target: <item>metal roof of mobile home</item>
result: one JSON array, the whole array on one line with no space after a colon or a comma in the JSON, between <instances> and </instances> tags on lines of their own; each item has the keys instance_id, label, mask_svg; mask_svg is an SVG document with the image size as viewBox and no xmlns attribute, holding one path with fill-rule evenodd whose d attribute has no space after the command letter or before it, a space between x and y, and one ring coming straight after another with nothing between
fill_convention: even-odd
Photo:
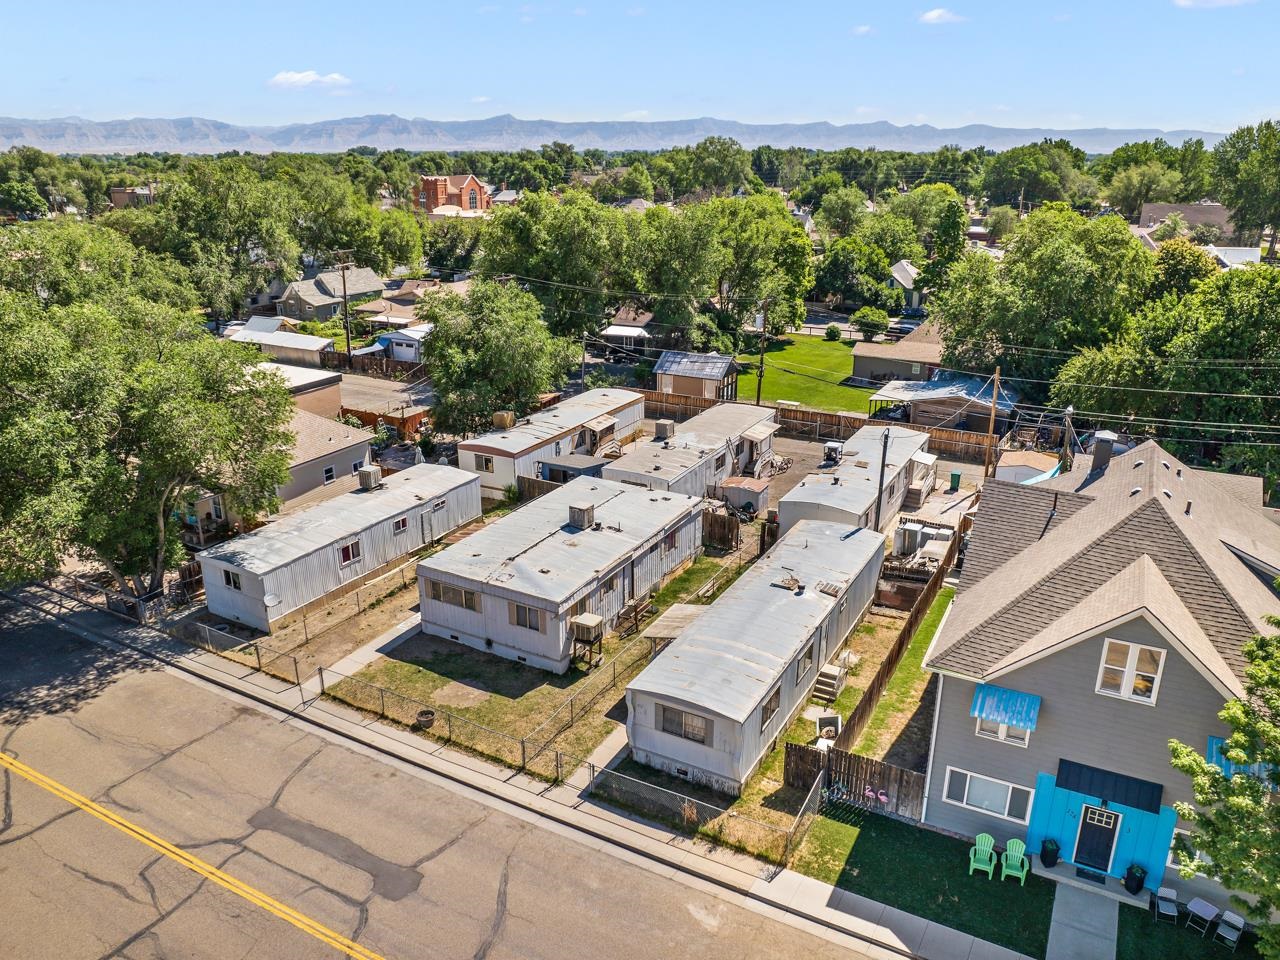
<instances>
[{"instance_id":1,"label":"metal roof of mobile home","mask_svg":"<svg viewBox=\"0 0 1280 960\"><path fill-rule=\"evenodd\" d=\"M674 480L715 452L724 451L726 442L732 442L757 425L773 421L775 409L736 403L721 403L676 426L674 435L669 441L656 439L639 443L611 463L608 469L661 477L665 480Z\"/></svg>"},{"instance_id":2,"label":"metal roof of mobile home","mask_svg":"<svg viewBox=\"0 0 1280 960\"><path fill-rule=\"evenodd\" d=\"M735 368L736 362L733 356L714 353L705 354L668 350L661 355L654 368L654 374L666 374L704 379L722 379Z\"/></svg>"},{"instance_id":3,"label":"metal roof of mobile home","mask_svg":"<svg viewBox=\"0 0 1280 960\"><path fill-rule=\"evenodd\" d=\"M521 419L510 429L493 431L460 443L458 449L468 449L474 447L496 449L513 454L519 454L574 429L582 427L600 415L610 413L633 402L643 402L643 394L619 389L596 389L568 398L553 406L532 413Z\"/></svg>"},{"instance_id":4,"label":"metal roof of mobile home","mask_svg":"<svg viewBox=\"0 0 1280 960\"><path fill-rule=\"evenodd\" d=\"M382 488L370 491L354 490L296 514L270 522L266 526L212 547L198 554L199 559L212 559L261 575L266 574L407 511L425 500L435 498L479 480L478 475L452 467L435 464L419 464L384 478Z\"/></svg>"},{"instance_id":5,"label":"metal roof of mobile home","mask_svg":"<svg viewBox=\"0 0 1280 960\"><path fill-rule=\"evenodd\" d=\"M232 341L318 352L333 348L334 343L332 339L282 331L262 332L242 329L229 337Z\"/></svg>"},{"instance_id":6,"label":"metal roof of mobile home","mask_svg":"<svg viewBox=\"0 0 1280 960\"><path fill-rule=\"evenodd\" d=\"M485 526L464 540L420 562L418 572L429 577L435 572L556 602L571 596L596 575L612 569L641 546L693 509L701 510L701 499L678 493L654 491L592 477L579 477ZM579 529L569 525L570 506L593 504L594 518L600 529Z\"/></svg>"},{"instance_id":7,"label":"metal roof of mobile home","mask_svg":"<svg viewBox=\"0 0 1280 960\"><path fill-rule=\"evenodd\" d=\"M910 459L927 445L928 433L899 426L877 424L862 427L844 442L842 458L834 467L807 475L802 482L783 496L782 501L823 503L856 514L862 513L875 503L879 482L883 434L888 428L890 437L885 475L886 486Z\"/></svg>"},{"instance_id":8,"label":"metal roof of mobile home","mask_svg":"<svg viewBox=\"0 0 1280 960\"><path fill-rule=\"evenodd\" d=\"M807 520L798 522L768 553L753 565L629 684L628 688L689 702L741 723L748 718L788 668L839 599L820 588L831 583L840 594L870 564L879 565L886 538L872 530L844 524ZM804 589L776 585L790 578L797 579Z\"/></svg>"}]
</instances>

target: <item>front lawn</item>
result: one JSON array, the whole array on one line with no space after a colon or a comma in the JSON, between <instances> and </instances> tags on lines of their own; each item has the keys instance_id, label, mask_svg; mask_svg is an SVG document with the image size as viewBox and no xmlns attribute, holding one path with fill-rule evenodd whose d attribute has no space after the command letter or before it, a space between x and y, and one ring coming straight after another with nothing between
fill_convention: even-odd
<instances>
[{"instance_id":1,"label":"front lawn","mask_svg":"<svg viewBox=\"0 0 1280 960\"><path fill-rule=\"evenodd\" d=\"M780 400L795 401L806 407L833 412L848 411L865 413L874 390L839 385L852 374L852 341L828 341L818 337L796 336L790 339L771 343L767 350L762 400L771 403ZM743 353L738 360L751 366L739 377L739 400L746 402L754 401L756 386L756 366L759 361L759 353Z\"/></svg>"},{"instance_id":2,"label":"front lawn","mask_svg":"<svg viewBox=\"0 0 1280 960\"><path fill-rule=\"evenodd\" d=\"M825 814L815 821L791 868L814 878L1036 958L1045 957L1055 889L1054 883L1028 874L1025 888L1013 881L990 880L983 874L968 875L969 843L851 807L841 807L839 821Z\"/></svg>"},{"instance_id":3,"label":"front lawn","mask_svg":"<svg viewBox=\"0 0 1280 960\"><path fill-rule=\"evenodd\" d=\"M1116 955L1117 960L1203 960L1208 957L1231 957L1229 948L1222 944L1214 945L1209 942L1212 932L1204 937L1184 927L1165 923L1155 923L1151 912L1135 906L1120 905ZM1234 956L1251 960L1261 958L1256 948L1256 937L1252 934L1245 934Z\"/></svg>"}]
</instances>

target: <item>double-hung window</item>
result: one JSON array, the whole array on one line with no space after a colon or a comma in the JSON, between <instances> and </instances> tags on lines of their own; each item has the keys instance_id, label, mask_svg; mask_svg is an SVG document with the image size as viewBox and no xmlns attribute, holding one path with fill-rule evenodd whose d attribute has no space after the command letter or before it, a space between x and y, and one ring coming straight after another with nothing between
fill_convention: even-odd
<instances>
[{"instance_id":1,"label":"double-hung window","mask_svg":"<svg viewBox=\"0 0 1280 960\"><path fill-rule=\"evenodd\" d=\"M323 471L323 483L326 485L335 482L336 474L334 466L330 465L325 467Z\"/></svg>"},{"instance_id":2,"label":"double-hung window","mask_svg":"<svg viewBox=\"0 0 1280 960\"><path fill-rule=\"evenodd\" d=\"M1032 790L1012 784L954 768L948 767L944 800L949 803L984 812L1021 823L1028 822L1033 794Z\"/></svg>"},{"instance_id":3,"label":"double-hung window","mask_svg":"<svg viewBox=\"0 0 1280 960\"><path fill-rule=\"evenodd\" d=\"M660 728L663 732L702 744L708 743L710 736L711 721L701 716L661 704L657 706Z\"/></svg>"},{"instance_id":4,"label":"double-hung window","mask_svg":"<svg viewBox=\"0 0 1280 960\"><path fill-rule=\"evenodd\" d=\"M1163 650L1108 638L1105 643L1097 681L1096 693L1151 704L1155 703L1165 654Z\"/></svg>"},{"instance_id":5,"label":"double-hung window","mask_svg":"<svg viewBox=\"0 0 1280 960\"><path fill-rule=\"evenodd\" d=\"M1030 731L1024 728L979 717L977 721L976 733L978 736L1026 747L1028 743Z\"/></svg>"},{"instance_id":6,"label":"double-hung window","mask_svg":"<svg viewBox=\"0 0 1280 960\"><path fill-rule=\"evenodd\" d=\"M351 472L353 475L358 474L360 470L364 465L364 460L358 460L353 462L351 468Z\"/></svg>"},{"instance_id":7,"label":"double-hung window","mask_svg":"<svg viewBox=\"0 0 1280 960\"><path fill-rule=\"evenodd\" d=\"M514 621L517 626L534 631L541 631L541 612L539 608L518 604L513 604L514 610Z\"/></svg>"}]
</instances>

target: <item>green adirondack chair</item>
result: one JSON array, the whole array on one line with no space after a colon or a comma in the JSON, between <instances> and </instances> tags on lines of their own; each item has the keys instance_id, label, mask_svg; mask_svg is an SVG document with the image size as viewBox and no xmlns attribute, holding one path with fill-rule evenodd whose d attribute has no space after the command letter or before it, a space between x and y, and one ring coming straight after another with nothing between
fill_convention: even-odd
<instances>
[{"instance_id":1,"label":"green adirondack chair","mask_svg":"<svg viewBox=\"0 0 1280 960\"><path fill-rule=\"evenodd\" d=\"M1025 880L1029 867L1029 861L1025 854L1025 843L1018 839L1012 839L1007 842L1006 848L1001 857L1001 881L1011 876L1018 878L1021 886L1025 886Z\"/></svg>"},{"instance_id":2,"label":"green adirondack chair","mask_svg":"<svg viewBox=\"0 0 1280 960\"><path fill-rule=\"evenodd\" d=\"M993 871L996 864L996 857L994 853L994 839L990 834L982 833L975 838L975 845L969 850L969 875L973 874L975 870L980 870L986 873L989 878L993 878Z\"/></svg>"}]
</instances>

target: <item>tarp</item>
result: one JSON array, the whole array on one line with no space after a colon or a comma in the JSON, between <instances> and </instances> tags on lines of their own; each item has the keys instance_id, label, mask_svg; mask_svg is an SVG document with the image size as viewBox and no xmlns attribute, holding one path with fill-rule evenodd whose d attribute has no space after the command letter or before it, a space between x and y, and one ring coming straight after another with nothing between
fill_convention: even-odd
<instances>
[{"instance_id":1,"label":"tarp","mask_svg":"<svg viewBox=\"0 0 1280 960\"><path fill-rule=\"evenodd\" d=\"M1039 696L1009 689L992 684L978 684L971 705L971 716L1032 731L1036 728L1041 700Z\"/></svg>"}]
</instances>

